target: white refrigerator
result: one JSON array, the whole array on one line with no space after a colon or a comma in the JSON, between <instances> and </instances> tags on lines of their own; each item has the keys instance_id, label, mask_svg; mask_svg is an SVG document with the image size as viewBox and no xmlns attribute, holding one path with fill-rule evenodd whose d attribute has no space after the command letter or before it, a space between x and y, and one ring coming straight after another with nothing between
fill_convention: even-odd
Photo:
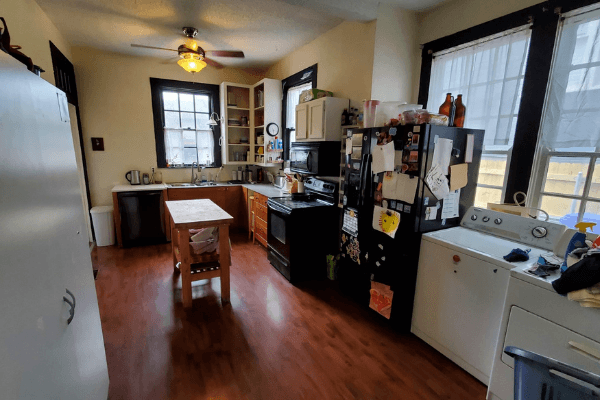
<instances>
[{"instance_id":1,"label":"white refrigerator","mask_svg":"<svg viewBox=\"0 0 600 400\"><path fill-rule=\"evenodd\" d=\"M25 65L0 51L0 334L0 397L4 399L67 399L106 400L108 393L108 372L92 268L66 97L60 90L25 69Z\"/></svg>"}]
</instances>

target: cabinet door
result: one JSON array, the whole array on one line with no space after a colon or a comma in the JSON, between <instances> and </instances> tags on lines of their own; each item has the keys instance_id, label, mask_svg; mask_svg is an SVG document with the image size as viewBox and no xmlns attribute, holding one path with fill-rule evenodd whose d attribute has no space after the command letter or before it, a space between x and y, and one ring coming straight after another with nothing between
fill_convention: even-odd
<instances>
[{"instance_id":1,"label":"cabinet door","mask_svg":"<svg viewBox=\"0 0 600 400\"><path fill-rule=\"evenodd\" d=\"M314 101L308 103L309 111L309 134L308 132L309 139L324 139L324 133L325 101Z\"/></svg>"},{"instance_id":2,"label":"cabinet door","mask_svg":"<svg viewBox=\"0 0 600 400\"><path fill-rule=\"evenodd\" d=\"M502 316L504 302L510 271L449 248L423 240L421 247L412 325L489 378L491 374L494 353ZM460 261L454 261L456 255Z\"/></svg>"},{"instance_id":3,"label":"cabinet door","mask_svg":"<svg viewBox=\"0 0 600 400\"><path fill-rule=\"evenodd\" d=\"M308 109L307 104L299 104L296 108L296 126L295 130L296 136L296 140L303 140L307 139L307 131Z\"/></svg>"}]
</instances>

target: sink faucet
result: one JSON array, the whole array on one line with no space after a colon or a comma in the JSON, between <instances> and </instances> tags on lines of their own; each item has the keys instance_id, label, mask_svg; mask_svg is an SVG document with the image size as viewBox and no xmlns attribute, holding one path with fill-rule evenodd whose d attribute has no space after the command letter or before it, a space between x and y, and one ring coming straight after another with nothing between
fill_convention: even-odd
<instances>
[{"instance_id":1,"label":"sink faucet","mask_svg":"<svg viewBox=\"0 0 600 400\"><path fill-rule=\"evenodd\" d=\"M189 183L194 184L197 178L197 174L195 179L194 175L194 171L195 165L197 163L193 162L192 164L191 173L191 182Z\"/></svg>"}]
</instances>

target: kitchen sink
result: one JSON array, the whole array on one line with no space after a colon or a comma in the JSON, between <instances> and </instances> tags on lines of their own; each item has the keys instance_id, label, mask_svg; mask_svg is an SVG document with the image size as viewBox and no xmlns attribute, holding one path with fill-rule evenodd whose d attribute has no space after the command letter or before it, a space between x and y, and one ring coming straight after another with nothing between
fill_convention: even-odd
<instances>
[{"instance_id":1,"label":"kitchen sink","mask_svg":"<svg viewBox=\"0 0 600 400\"><path fill-rule=\"evenodd\" d=\"M168 185L172 187L193 187L197 185L190 183L189 183L169 183Z\"/></svg>"}]
</instances>

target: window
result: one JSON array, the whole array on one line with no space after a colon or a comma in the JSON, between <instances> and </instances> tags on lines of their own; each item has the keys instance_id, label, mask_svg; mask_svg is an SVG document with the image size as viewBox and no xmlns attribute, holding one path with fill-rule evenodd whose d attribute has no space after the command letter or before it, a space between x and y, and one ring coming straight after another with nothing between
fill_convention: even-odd
<instances>
[{"instance_id":1,"label":"window","mask_svg":"<svg viewBox=\"0 0 600 400\"><path fill-rule=\"evenodd\" d=\"M445 101L446 93L461 94L467 107L464 127L485 130L484 145L477 186L475 205L485 207L488 202L502 202L513 144L530 41L531 31L527 25L435 53L432 60L428 100L428 110L436 110Z\"/></svg>"},{"instance_id":2,"label":"window","mask_svg":"<svg viewBox=\"0 0 600 400\"><path fill-rule=\"evenodd\" d=\"M212 112L219 113L218 85L213 85L184 82L151 78L151 83L158 167L168 168L187 167L194 165L217 167L221 165L220 146L219 147L220 127L207 125Z\"/></svg>"},{"instance_id":3,"label":"window","mask_svg":"<svg viewBox=\"0 0 600 400\"><path fill-rule=\"evenodd\" d=\"M289 150L293 141L295 141L295 110L296 106L299 102L299 94L304 90L317 87L317 64L316 64L282 80L283 89L282 108L282 125L284 128L283 141L284 151L283 156L285 160L289 160Z\"/></svg>"},{"instance_id":4,"label":"window","mask_svg":"<svg viewBox=\"0 0 600 400\"><path fill-rule=\"evenodd\" d=\"M561 222L570 227L583 220L600 223L600 24L600 10L586 8L565 14L559 26L559 31L536 153L535 171L530 188L532 195L532 205L547 211L553 220Z\"/></svg>"}]
</instances>

